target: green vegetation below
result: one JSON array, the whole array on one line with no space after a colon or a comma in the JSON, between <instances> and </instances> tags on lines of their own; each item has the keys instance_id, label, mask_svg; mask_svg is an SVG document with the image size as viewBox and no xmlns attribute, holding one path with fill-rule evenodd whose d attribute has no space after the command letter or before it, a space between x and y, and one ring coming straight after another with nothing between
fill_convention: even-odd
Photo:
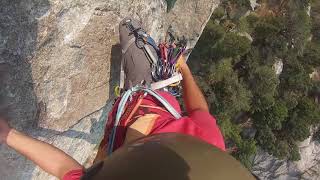
<instances>
[{"instance_id":1,"label":"green vegetation below","mask_svg":"<svg viewBox=\"0 0 320 180\"><path fill-rule=\"evenodd\" d=\"M297 0L279 1L277 5L274 1L261 1L261 6L254 11L247 11L251 8L248 0L235 1L231 0L222 0L221 4L214 12L191 56L190 61L193 72L197 75L198 82L204 92L210 107L211 113L215 115L225 138L228 150L245 165L250 169L252 157L256 152L258 147L281 159L300 160L297 142L310 137L310 128L320 124L320 112L319 105L315 103L314 96L319 95L320 83L312 80L309 75L320 65L320 24L320 5L319 1ZM284 64L281 74L276 74L275 64ZM308 7L311 3L311 18L308 14ZM320 139L319 133L314 137Z\"/></svg>"}]
</instances>

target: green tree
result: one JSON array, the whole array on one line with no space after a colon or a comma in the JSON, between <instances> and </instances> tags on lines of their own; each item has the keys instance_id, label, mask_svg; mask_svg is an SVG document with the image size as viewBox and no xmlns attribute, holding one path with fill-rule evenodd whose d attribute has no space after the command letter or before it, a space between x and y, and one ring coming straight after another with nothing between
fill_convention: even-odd
<instances>
[{"instance_id":1,"label":"green tree","mask_svg":"<svg viewBox=\"0 0 320 180\"><path fill-rule=\"evenodd\" d=\"M191 58L194 59L198 59L199 61L210 62L214 56L213 48L215 47L217 43L221 41L224 37L225 35L225 31L223 27L218 24L214 24L216 23L212 20L209 20L209 21L202 34L195 48L196 49L193 54L192 52Z\"/></svg>"},{"instance_id":2,"label":"green tree","mask_svg":"<svg viewBox=\"0 0 320 180\"><path fill-rule=\"evenodd\" d=\"M291 47L301 55L303 52L306 43L311 34L311 21L310 17L307 13L307 8L302 6L306 5L304 3L300 3L293 0L290 0L289 4L288 5L288 11L286 19L286 35L288 40L291 41Z\"/></svg>"},{"instance_id":3,"label":"green tree","mask_svg":"<svg viewBox=\"0 0 320 180\"><path fill-rule=\"evenodd\" d=\"M281 140L276 142L276 147L273 153L275 156L280 158L283 159L288 157L290 153L290 147L288 142L284 140Z\"/></svg>"},{"instance_id":4,"label":"green tree","mask_svg":"<svg viewBox=\"0 0 320 180\"><path fill-rule=\"evenodd\" d=\"M218 117L218 121L221 131L223 135L226 139L231 140L236 144L240 144L242 140L241 135L240 137L241 128L235 124L231 122L231 120L227 117L229 116L224 116L224 118L222 114L221 114L216 117Z\"/></svg>"},{"instance_id":5,"label":"green tree","mask_svg":"<svg viewBox=\"0 0 320 180\"><path fill-rule=\"evenodd\" d=\"M259 51L260 56L263 61L263 64L266 65L266 64L271 65L273 64L276 57L282 57L286 52L288 50L286 37L282 34L285 30L284 21L284 19L280 17L264 17L266 18L262 18L259 20L254 25L254 29L252 34L254 38L253 44Z\"/></svg>"},{"instance_id":6,"label":"green tree","mask_svg":"<svg viewBox=\"0 0 320 180\"><path fill-rule=\"evenodd\" d=\"M227 59L222 59L222 60L216 63L208 64L207 66L209 67L207 76L210 83L210 84L214 84L214 83L222 81L226 78L230 76L234 76L234 72L232 64L232 59L230 58L225 58Z\"/></svg>"},{"instance_id":7,"label":"green tree","mask_svg":"<svg viewBox=\"0 0 320 180\"><path fill-rule=\"evenodd\" d=\"M301 159L301 156L300 155L298 146L296 144L292 144L290 148L290 152L289 159L293 161L297 161Z\"/></svg>"},{"instance_id":8,"label":"green tree","mask_svg":"<svg viewBox=\"0 0 320 180\"><path fill-rule=\"evenodd\" d=\"M206 84L202 84L204 91L206 94L209 103L213 113L217 115L223 115L221 116L229 118L242 111L247 111L250 109L251 97L251 93L243 84L238 78L237 73L233 70L232 63L232 59L224 59L210 65L206 65L209 67L208 72L202 75L205 80Z\"/></svg>"},{"instance_id":9,"label":"green tree","mask_svg":"<svg viewBox=\"0 0 320 180\"><path fill-rule=\"evenodd\" d=\"M248 0L228 0L234 4L236 4L240 6L241 7L250 7L250 1Z\"/></svg>"},{"instance_id":10,"label":"green tree","mask_svg":"<svg viewBox=\"0 0 320 180\"><path fill-rule=\"evenodd\" d=\"M304 95L308 93L308 92L312 87L311 78L310 80L309 72L307 72L301 62L297 59L297 55L292 52L290 52L284 61L284 65L283 70L280 76L281 86L282 91L286 92L287 91L292 91L297 94Z\"/></svg>"},{"instance_id":11,"label":"green tree","mask_svg":"<svg viewBox=\"0 0 320 180\"><path fill-rule=\"evenodd\" d=\"M308 71L307 72L307 73L311 73L312 72L314 67L316 67L320 66L320 44L313 42L309 42L307 45L305 50L303 56L299 58L300 61Z\"/></svg>"},{"instance_id":12,"label":"green tree","mask_svg":"<svg viewBox=\"0 0 320 180\"><path fill-rule=\"evenodd\" d=\"M256 126L260 127L267 126L271 128L273 130L279 130L282 128L282 124L286 119L288 116L288 110L284 102L280 101L277 101L273 106L267 109L265 109L261 111L256 112L253 114L253 118L256 125Z\"/></svg>"},{"instance_id":13,"label":"green tree","mask_svg":"<svg viewBox=\"0 0 320 180\"><path fill-rule=\"evenodd\" d=\"M238 113L243 111L247 111L250 109L251 97L251 92L243 86L243 83L238 79L237 75L233 72L234 73L229 75L231 76L224 77L223 80L213 85L213 89L215 93L216 98L216 102L214 102L214 112L218 114L219 113L225 113L232 117Z\"/></svg>"},{"instance_id":14,"label":"green tree","mask_svg":"<svg viewBox=\"0 0 320 180\"><path fill-rule=\"evenodd\" d=\"M222 7L220 6L216 8L213 13L211 17L211 20L219 20L223 17L225 16L225 9Z\"/></svg>"},{"instance_id":15,"label":"green tree","mask_svg":"<svg viewBox=\"0 0 320 180\"><path fill-rule=\"evenodd\" d=\"M254 32L254 36L256 40L264 40L268 38L272 38L276 36L281 30L276 24L272 24L268 21L264 20L260 20L255 26Z\"/></svg>"},{"instance_id":16,"label":"green tree","mask_svg":"<svg viewBox=\"0 0 320 180\"><path fill-rule=\"evenodd\" d=\"M250 86L254 96L253 99L252 109L254 112L257 111L262 111L263 109L267 109L274 105L275 100L274 96L275 97L277 93L277 87L279 83L279 81L274 71L271 67L265 66L260 66L255 69L251 74L249 78L249 80Z\"/></svg>"},{"instance_id":17,"label":"green tree","mask_svg":"<svg viewBox=\"0 0 320 180\"><path fill-rule=\"evenodd\" d=\"M257 134L255 138L262 149L266 150L272 154L274 154L271 152L274 152L276 148L275 145L276 141L276 137L273 132L268 126L263 126L265 127L257 127Z\"/></svg>"},{"instance_id":18,"label":"green tree","mask_svg":"<svg viewBox=\"0 0 320 180\"><path fill-rule=\"evenodd\" d=\"M312 24L312 28L313 40L318 43L320 43L320 1L314 0L311 3L311 12Z\"/></svg>"},{"instance_id":19,"label":"green tree","mask_svg":"<svg viewBox=\"0 0 320 180\"><path fill-rule=\"evenodd\" d=\"M259 12L253 12L246 16L242 16L246 9L247 0L241 1L235 1L223 0L221 6L214 12L197 45L191 58L197 58L194 65L201 66L201 72L198 72L199 80L210 106L210 110L215 116L229 147L236 147L237 151L232 154L245 165L250 168L252 154L256 152L256 145L279 158L288 158L292 160L300 160L300 155L296 142L301 141L310 136L310 127L320 124L320 113L319 108L309 96L319 92L320 84L311 81L309 75L315 67L320 66L320 35L319 31L320 10L319 1L316 6L313 1L311 10L312 18L312 29L313 37L310 42L311 19L307 14L308 0L290 0L281 8L285 13L272 16L260 16ZM239 126L238 114L244 112L253 120L253 125L257 131L254 139L246 139L242 132L246 127ZM284 65L281 75L276 75L273 66L276 59L281 59ZM251 38L244 37L246 32L250 34Z\"/></svg>"},{"instance_id":20,"label":"green tree","mask_svg":"<svg viewBox=\"0 0 320 180\"><path fill-rule=\"evenodd\" d=\"M291 138L296 141L302 141L308 137L310 136L310 126L313 125L318 124L320 120L320 111L318 106L314 101L307 97L302 97L299 101L297 106L289 113L289 119L284 129L286 130L285 133L289 139L290 138Z\"/></svg>"},{"instance_id":21,"label":"green tree","mask_svg":"<svg viewBox=\"0 0 320 180\"><path fill-rule=\"evenodd\" d=\"M310 95L314 97L318 97L320 94L320 81L314 81L312 84L312 90L310 91Z\"/></svg>"},{"instance_id":22,"label":"green tree","mask_svg":"<svg viewBox=\"0 0 320 180\"><path fill-rule=\"evenodd\" d=\"M297 116L296 112L293 112L290 118L291 118L288 122L288 126L286 127L291 128L286 131L287 138L291 138L296 141L302 141L309 137L310 136L310 132L309 125L305 122L303 120L299 119L298 114Z\"/></svg>"},{"instance_id":23,"label":"green tree","mask_svg":"<svg viewBox=\"0 0 320 180\"><path fill-rule=\"evenodd\" d=\"M298 104L298 100L300 96L300 95L295 93L291 91L286 91L281 93L283 94L282 97L282 98L285 103L288 110L291 110L295 108Z\"/></svg>"},{"instance_id":24,"label":"green tree","mask_svg":"<svg viewBox=\"0 0 320 180\"><path fill-rule=\"evenodd\" d=\"M252 157L256 152L257 151L256 142L254 139L250 139L248 140L244 140L238 145L238 149L234 154L237 159L245 166L250 169L252 166Z\"/></svg>"},{"instance_id":25,"label":"green tree","mask_svg":"<svg viewBox=\"0 0 320 180\"><path fill-rule=\"evenodd\" d=\"M249 51L251 47L251 43L249 39L247 37L238 35L238 34L229 32L231 33L227 33L223 40L218 42L217 46L215 48L214 46L213 52L216 56L215 57L219 59L225 57L223 58L233 57L233 58L242 56L249 52Z\"/></svg>"},{"instance_id":26,"label":"green tree","mask_svg":"<svg viewBox=\"0 0 320 180\"><path fill-rule=\"evenodd\" d=\"M254 28L259 21L260 21L260 17L255 13L250 13L246 18L247 21L250 26L250 28Z\"/></svg>"},{"instance_id":27,"label":"green tree","mask_svg":"<svg viewBox=\"0 0 320 180\"><path fill-rule=\"evenodd\" d=\"M298 113L300 118L304 120L307 124L313 125L319 123L320 121L320 111L319 107L311 98L307 97L303 97L300 101L296 109L297 113Z\"/></svg>"}]
</instances>

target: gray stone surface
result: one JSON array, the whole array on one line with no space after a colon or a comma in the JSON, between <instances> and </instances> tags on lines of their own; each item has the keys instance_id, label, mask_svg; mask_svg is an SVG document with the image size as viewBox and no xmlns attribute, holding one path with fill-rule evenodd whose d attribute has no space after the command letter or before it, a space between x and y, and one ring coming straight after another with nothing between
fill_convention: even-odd
<instances>
[{"instance_id":1,"label":"gray stone surface","mask_svg":"<svg viewBox=\"0 0 320 180\"><path fill-rule=\"evenodd\" d=\"M254 158L253 161L254 162L252 172L262 179L278 179L282 180L293 179L317 180L320 179L320 145L319 141L312 140L312 136L302 142L300 142L298 146L301 157L301 161L293 162L285 160L279 160L263 151L259 151ZM311 130L312 135L315 130Z\"/></svg>"},{"instance_id":2,"label":"gray stone surface","mask_svg":"<svg viewBox=\"0 0 320 180\"><path fill-rule=\"evenodd\" d=\"M219 0L177 0L174 7L167 14L166 1L162 0L62 0L0 0L0 101L0 110L8 115L12 126L26 133L59 147L82 163L89 165L102 134L104 122L103 116L110 106L103 108L107 101L113 99L113 89L118 80L120 53L118 42L118 24L122 18L128 16L136 18L142 22L154 38L159 41L164 39L166 29L171 25L177 36L184 35L188 40L189 47L193 47L197 41L212 12L218 4ZM37 168L31 162L1 144L0 151L0 166L1 180L53 179Z\"/></svg>"},{"instance_id":3,"label":"gray stone surface","mask_svg":"<svg viewBox=\"0 0 320 180\"><path fill-rule=\"evenodd\" d=\"M253 161L254 161L252 172L261 179L266 180L271 180L275 179L284 180L289 179L298 180L301 173L296 167L294 164L288 161L284 160L279 160L268 154L262 151L258 151L258 152L255 156Z\"/></svg>"}]
</instances>

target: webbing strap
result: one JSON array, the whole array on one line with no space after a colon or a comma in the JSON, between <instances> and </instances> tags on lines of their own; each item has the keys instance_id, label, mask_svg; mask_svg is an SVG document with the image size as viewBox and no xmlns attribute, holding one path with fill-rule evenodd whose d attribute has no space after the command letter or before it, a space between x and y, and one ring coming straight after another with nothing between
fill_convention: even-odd
<instances>
[{"instance_id":1,"label":"webbing strap","mask_svg":"<svg viewBox=\"0 0 320 180\"><path fill-rule=\"evenodd\" d=\"M132 97L132 94L139 91L143 91L148 94L149 94L157 99L167 110L170 113L176 118L174 119L179 119L182 117L181 116L172 106L169 102L156 92L154 90L144 87L138 86L136 86L126 91L123 95L118 105L118 107L115 121L114 126L112 130L111 134L109 137L108 150L108 154L111 154L113 150L116 133L116 127L119 125L120 121L121 118L125 110L125 106L130 97Z\"/></svg>"},{"instance_id":2,"label":"webbing strap","mask_svg":"<svg viewBox=\"0 0 320 180\"><path fill-rule=\"evenodd\" d=\"M124 61L124 55L122 55L120 67L120 81L119 88L122 89L124 88L125 74L123 65Z\"/></svg>"},{"instance_id":3,"label":"webbing strap","mask_svg":"<svg viewBox=\"0 0 320 180\"><path fill-rule=\"evenodd\" d=\"M151 45L158 53L159 49L156 43L152 37L150 36L148 36L147 39L147 43Z\"/></svg>"},{"instance_id":4,"label":"webbing strap","mask_svg":"<svg viewBox=\"0 0 320 180\"><path fill-rule=\"evenodd\" d=\"M151 50L148 45L149 44L145 44L144 47L145 51L146 49L147 54L152 61L152 62L155 66L157 63L157 59L153 54Z\"/></svg>"},{"instance_id":5,"label":"webbing strap","mask_svg":"<svg viewBox=\"0 0 320 180\"><path fill-rule=\"evenodd\" d=\"M183 79L181 74L179 73L175 75L170 78L169 78L165 80L159 81L151 84L151 89L156 90L164 88L170 85L178 82L182 80Z\"/></svg>"},{"instance_id":6,"label":"webbing strap","mask_svg":"<svg viewBox=\"0 0 320 180\"><path fill-rule=\"evenodd\" d=\"M120 89L123 89L124 87L125 75L123 66L124 60L124 55L127 51L130 46L135 42L135 37L134 37L132 38L131 38L123 48L122 51L122 55L120 69L120 86L119 84Z\"/></svg>"}]
</instances>

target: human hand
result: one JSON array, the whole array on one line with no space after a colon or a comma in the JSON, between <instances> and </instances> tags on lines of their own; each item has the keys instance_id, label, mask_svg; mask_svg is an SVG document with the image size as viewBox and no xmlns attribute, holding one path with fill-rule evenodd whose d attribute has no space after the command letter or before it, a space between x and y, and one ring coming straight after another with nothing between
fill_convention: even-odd
<instances>
[{"instance_id":1,"label":"human hand","mask_svg":"<svg viewBox=\"0 0 320 180\"><path fill-rule=\"evenodd\" d=\"M9 125L5 119L1 117L0 118L0 144L2 143L6 143L7 139L7 137L9 133L11 130L10 126Z\"/></svg>"},{"instance_id":2,"label":"human hand","mask_svg":"<svg viewBox=\"0 0 320 180\"><path fill-rule=\"evenodd\" d=\"M184 55L181 55L177 61L176 66L176 67L179 71L183 71L184 69L188 68L188 66L186 62L186 59Z\"/></svg>"}]
</instances>

